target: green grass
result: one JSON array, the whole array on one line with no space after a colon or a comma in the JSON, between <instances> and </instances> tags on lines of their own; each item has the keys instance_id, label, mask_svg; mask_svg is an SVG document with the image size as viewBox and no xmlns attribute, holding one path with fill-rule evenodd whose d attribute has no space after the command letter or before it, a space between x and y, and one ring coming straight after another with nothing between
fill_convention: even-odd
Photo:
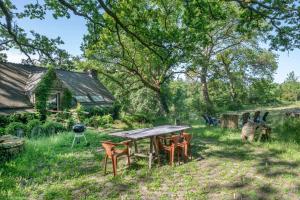
<instances>
[{"instance_id":1,"label":"green grass","mask_svg":"<svg viewBox=\"0 0 300 200\"><path fill-rule=\"evenodd\" d=\"M119 164L118 177L113 177L110 162L108 166L109 174L103 175L103 153L100 142L107 139L116 140L107 134L89 130L86 136L91 145L87 146L82 142L71 149L72 133L66 133L48 138L43 138L36 140L27 140L25 151L15 159L0 165L0 199L172 199L299 199L300 195L300 139L297 135L297 128L299 123L295 122L291 129L280 122L282 110L275 110L271 114L271 121L274 128L272 140L268 142L245 144L240 141L240 130L226 130L211 127L207 128L199 121L192 122L193 128L190 132L193 134L192 150L194 159L184 164L171 167L166 164L161 166L155 165L153 169L149 172L146 159L133 160L131 168L127 168L124 158ZM144 149L148 141L142 141Z\"/></svg>"}]
</instances>

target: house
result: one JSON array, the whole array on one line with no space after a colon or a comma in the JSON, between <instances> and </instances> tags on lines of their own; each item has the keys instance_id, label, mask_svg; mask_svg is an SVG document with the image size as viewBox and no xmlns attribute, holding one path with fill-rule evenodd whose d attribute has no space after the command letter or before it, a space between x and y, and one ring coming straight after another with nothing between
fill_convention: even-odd
<instances>
[{"instance_id":1,"label":"house","mask_svg":"<svg viewBox=\"0 0 300 200\"><path fill-rule=\"evenodd\" d=\"M46 73L48 69L31 65L8 63L0 63L0 114L8 114L18 112L27 112L34 111L35 99L35 91L39 83ZM48 109L55 110L62 110L62 99L67 90L71 96L72 99L71 104L74 106L79 103L86 107L93 106L111 106L114 101L114 97L98 79L96 73L92 71L86 72L74 72L55 68L56 78L50 89L50 96L47 103Z\"/></svg>"}]
</instances>

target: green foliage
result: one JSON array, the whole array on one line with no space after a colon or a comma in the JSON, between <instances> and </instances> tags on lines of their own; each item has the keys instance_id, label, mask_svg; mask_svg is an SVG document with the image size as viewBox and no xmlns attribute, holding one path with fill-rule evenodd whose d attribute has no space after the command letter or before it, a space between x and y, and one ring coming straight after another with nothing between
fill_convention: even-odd
<instances>
[{"instance_id":1,"label":"green foliage","mask_svg":"<svg viewBox=\"0 0 300 200\"><path fill-rule=\"evenodd\" d=\"M65 109L67 110L71 108L72 98L72 94L70 90L66 88L65 88L63 92L63 96L61 102L61 106L63 110Z\"/></svg>"},{"instance_id":2,"label":"green foliage","mask_svg":"<svg viewBox=\"0 0 300 200\"><path fill-rule=\"evenodd\" d=\"M0 127L4 127L9 124L10 121L9 116L5 115L0 115Z\"/></svg>"},{"instance_id":3,"label":"green foliage","mask_svg":"<svg viewBox=\"0 0 300 200\"><path fill-rule=\"evenodd\" d=\"M78 102L75 110L75 111L77 119L79 122L83 122L86 117L86 112L84 106L79 103Z\"/></svg>"},{"instance_id":4,"label":"green foliage","mask_svg":"<svg viewBox=\"0 0 300 200\"><path fill-rule=\"evenodd\" d=\"M113 123L113 119L111 115L108 114L108 115L99 116L97 115L90 117L90 118L85 120L84 123L85 124L91 126L95 128L97 128L101 126L108 126L112 124Z\"/></svg>"},{"instance_id":5,"label":"green foliage","mask_svg":"<svg viewBox=\"0 0 300 200\"><path fill-rule=\"evenodd\" d=\"M68 131L72 130L72 128L75 124L75 120L71 117L70 118L66 120L66 128Z\"/></svg>"},{"instance_id":6,"label":"green foliage","mask_svg":"<svg viewBox=\"0 0 300 200\"><path fill-rule=\"evenodd\" d=\"M26 131L26 126L23 124L19 122L12 122L5 128L5 132L6 134L17 135L17 130L21 130L23 131L23 135Z\"/></svg>"},{"instance_id":7,"label":"green foliage","mask_svg":"<svg viewBox=\"0 0 300 200\"><path fill-rule=\"evenodd\" d=\"M0 136L3 135L5 135L5 128L1 127L0 128Z\"/></svg>"},{"instance_id":8,"label":"green foliage","mask_svg":"<svg viewBox=\"0 0 300 200\"><path fill-rule=\"evenodd\" d=\"M95 128L98 128L102 123L103 125L101 116L94 116L90 118L89 121L86 121L87 124Z\"/></svg>"},{"instance_id":9,"label":"green foliage","mask_svg":"<svg viewBox=\"0 0 300 200\"><path fill-rule=\"evenodd\" d=\"M300 136L299 138L300 130L300 120L297 118L287 118L283 120L283 123L278 123L275 128L279 134L278 135L278 139L280 139L282 141L291 142L295 142L299 144L300 144Z\"/></svg>"},{"instance_id":10,"label":"green foliage","mask_svg":"<svg viewBox=\"0 0 300 200\"><path fill-rule=\"evenodd\" d=\"M52 121L47 121L42 125L43 133L45 136L49 136L65 130L64 126L60 123Z\"/></svg>"},{"instance_id":11,"label":"green foliage","mask_svg":"<svg viewBox=\"0 0 300 200\"><path fill-rule=\"evenodd\" d=\"M33 137L37 137L40 136L41 132L42 132L42 128L40 120L36 119L32 120L27 123L27 136L33 138Z\"/></svg>"},{"instance_id":12,"label":"green foliage","mask_svg":"<svg viewBox=\"0 0 300 200\"><path fill-rule=\"evenodd\" d=\"M30 113L24 112L22 113L15 113L8 116L9 122L20 122L25 124L29 122L28 121L39 118L37 113Z\"/></svg>"},{"instance_id":13,"label":"green foliage","mask_svg":"<svg viewBox=\"0 0 300 200\"><path fill-rule=\"evenodd\" d=\"M101 117L101 122L102 124L100 125L108 125L113 123L113 119L111 115L107 114L109 115L105 115Z\"/></svg>"},{"instance_id":14,"label":"green foliage","mask_svg":"<svg viewBox=\"0 0 300 200\"><path fill-rule=\"evenodd\" d=\"M39 83L35 91L36 93L36 99L35 106L38 112L42 115L46 115L47 108L47 104L46 104L49 97L50 93L51 90L55 80L56 80L56 76L55 69L53 68L49 68L47 72L43 77Z\"/></svg>"},{"instance_id":15,"label":"green foliage","mask_svg":"<svg viewBox=\"0 0 300 200\"><path fill-rule=\"evenodd\" d=\"M112 105L114 106L103 107L105 106L95 106L83 109L87 112L88 112L87 117L91 117L97 115L99 116L108 115L108 114L112 116L114 120L115 119L118 119L120 110L120 105L116 104Z\"/></svg>"},{"instance_id":16,"label":"green foliage","mask_svg":"<svg viewBox=\"0 0 300 200\"><path fill-rule=\"evenodd\" d=\"M296 101L300 100L300 82L298 81L298 77L296 77L294 72L290 72L292 73L289 73L284 83L281 84L279 89L280 91L280 97L282 100L291 101Z\"/></svg>"}]
</instances>

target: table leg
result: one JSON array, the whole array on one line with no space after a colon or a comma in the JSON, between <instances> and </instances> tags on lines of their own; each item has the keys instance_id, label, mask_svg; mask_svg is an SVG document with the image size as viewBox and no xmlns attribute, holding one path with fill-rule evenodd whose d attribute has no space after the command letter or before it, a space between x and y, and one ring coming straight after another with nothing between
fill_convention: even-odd
<instances>
[{"instance_id":1,"label":"table leg","mask_svg":"<svg viewBox=\"0 0 300 200\"><path fill-rule=\"evenodd\" d=\"M138 149L136 140L132 141L134 142L134 145L135 153L138 153Z\"/></svg>"},{"instance_id":2,"label":"table leg","mask_svg":"<svg viewBox=\"0 0 300 200\"><path fill-rule=\"evenodd\" d=\"M149 168L150 170L152 166L153 154L153 137L150 137L150 145L149 160Z\"/></svg>"},{"instance_id":3,"label":"table leg","mask_svg":"<svg viewBox=\"0 0 300 200\"><path fill-rule=\"evenodd\" d=\"M153 141L154 147L155 155L158 161L159 166L160 165L160 161L159 148L156 138L156 136L154 136Z\"/></svg>"}]
</instances>

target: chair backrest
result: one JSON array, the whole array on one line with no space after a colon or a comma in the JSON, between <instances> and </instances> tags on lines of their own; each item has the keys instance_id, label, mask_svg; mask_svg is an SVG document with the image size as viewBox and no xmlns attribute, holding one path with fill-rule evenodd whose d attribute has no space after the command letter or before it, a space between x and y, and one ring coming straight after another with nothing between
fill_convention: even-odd
<instances>
[{"instance_id":1,"label":"chair backrest","mask_svg":"<svg viewBox=\"0 0 300 200\"><path fill-rule=\"evenodd\" d=\"M185 141L189 144L190 144L192 137L192 135L188 133L183 132L185 133L181 134L183 135Z\"/></svg>"},{"instance_id":2,"label":"chair backrest","mask_svg":"<svg viewBox=\"0 0 300 200\"><path fill-rule=\"evenodd\" d=\"M266 119L269 114L268 110L267 112L265 112L262 118L263 121L266 122Z\"/></svg>"},{"instance_id":3,"label":"chair backrest","mask_svg":"<svg viewBox=\"0 0 300 200\"><path fill-rule=\"evenodd\" d=\"M243 125L247 123L250 118L250 113L248 112L244 113L242 115L242 123Z\"/></svg>"},{"instance_id":4,"label":"chair backrest","mask_svg":"<svg viewBox=\"0 0 300 200\"><path fill-rule=\"evenodd\" d=\"M173 135L173 137L172 135L170 139L171 141L171 145L174 145L174 147L178 147L177 146L181 137L180 135Z\"/></svg>"},{"instance_id":5,"label":"chair backrest","mask_svg":"<svg viewBox=\"0 0 300 200\"><path fill-rule=\"evenodd\" d=\"M214 122L212 117L208 115L207 117L209 122L209 124L213 124Z\"/></svg>"},{"instance_id":6,"label":"chair backrest","mask_svg":"<svg viewBox=\"0 0 300 200\"><path fill-rule=\"evenodd\" d=\"M202 116L207 124L211 123L209 121L209 120L206 115L202 115Z\"/></svg>"},{"instance_id":7,"label":"chair backrest","mask_svg":"<svg viewBox=\"0 0 300 200\"><path fill-rule=\"evenodd\" d=\"M254 122L257 122L260 116L260 111L256 111L254 114L253 119Z\"/></svg>"},{"instance_id":8,"label":"chair backrest","mask_svg":"<svg viewBox=\"0 0 300 200\"><path fill-rule=\"evenodd\" d=\"M105 142L102 142L102 145L105 150L107 155L110 156L112 156L114 150L115 144L111 142L107 141L103 141Z\"/></svg>"}]
</instances>

